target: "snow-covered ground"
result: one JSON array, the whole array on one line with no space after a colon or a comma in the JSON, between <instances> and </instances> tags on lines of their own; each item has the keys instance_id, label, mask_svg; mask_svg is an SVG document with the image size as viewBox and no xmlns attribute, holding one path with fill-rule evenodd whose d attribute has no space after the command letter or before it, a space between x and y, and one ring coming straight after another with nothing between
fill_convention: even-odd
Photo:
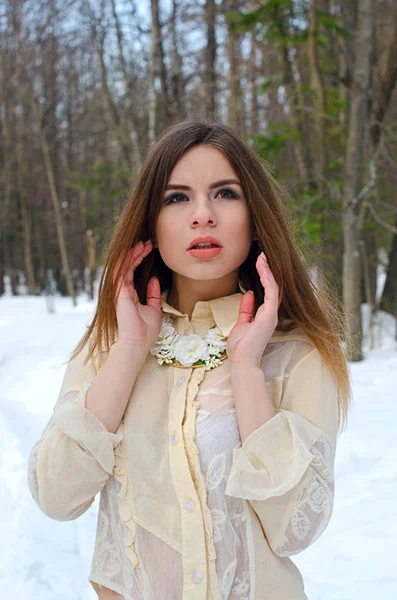
<instances>
[{"instance_id":1,"label":"snow-covered ground","mask_svg":"<svg viewBox=\"0 0 397 600\"><path fill-rule=\"evenodd\" d=\"M80 297L78 307L73 308L69 298L55 297L55 313L48 314L44 297L0 297L0 600L95 600L97 596L87 581L94 544L98 497L90 509L76 521L59 522L49 519L36 506L27 487L26 476L28 454L47 423L60 388L68 356L81 337L93 314L95 304ZM387 315L378 315L379 324L375 341L380 347L366 352L366 361L350 365L353 379L354 403L347 429L339 438L336 457L336 496L333 516L327 529L317 542L304 552L293 557L305 580L307 594L310 600L397 600L397 553L394 545L397 541L397 344L394 340L395 321Z\"/></svg>"}]
</instances>

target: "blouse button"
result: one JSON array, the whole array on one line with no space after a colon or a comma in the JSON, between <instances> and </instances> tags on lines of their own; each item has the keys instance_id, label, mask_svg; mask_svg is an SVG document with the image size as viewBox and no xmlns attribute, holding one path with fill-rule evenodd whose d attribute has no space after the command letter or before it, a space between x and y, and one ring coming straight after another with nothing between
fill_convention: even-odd
<instances>
[{"instance_id":1,"label":"blouse button","mask_svg":"<svg viewBox=\"0 0 397 600\"><path fill-rule=\"evenodd\" d=\"M170 444L175 445L176 445L177 441L176 442L175 436L173 433L169 438Z\"/></svg>"},{"instance_id":2,"label":"blouse button","mask_svg":"<svg viewBox=\"0 0 397 600\"><path fill-rule=\"evenodd\" d=\"M186 378L187 377L183 376L179 378L177 382L178 387L179 386L183 384L185 382Z\"/></svg>"},{"instance_id":3,"label":"blouse button","mask_svg":"<svg viewBox=\"0 0 397 600\"><path fill-rule=\"evenodd\" d=\"M202 573L198 571L195 571L192 576L192 580L196 583L200 583L202 579Z\"/></svg>"},{"instance_id":4,"label":"blouse button","mask_svg":"<svg viewBox=\"0 0 397 600\"><path fill-rule=\"evenodd\" d=\"M194 508L194 502L190 501L186 501L185 504L185 508L190 511L192 511Z\"/></svg>"}]
</instances>

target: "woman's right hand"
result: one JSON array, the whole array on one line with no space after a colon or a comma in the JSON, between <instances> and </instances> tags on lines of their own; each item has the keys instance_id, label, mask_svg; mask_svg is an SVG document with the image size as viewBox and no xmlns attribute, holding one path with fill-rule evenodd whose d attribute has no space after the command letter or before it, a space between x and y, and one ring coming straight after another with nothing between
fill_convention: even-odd
<instances>
[{"instance_id":1,"label":"woman's right hand","mask_svg":"<svg viewBox=\"0 0 397 600\"><path fill-rule=\"evenodd\" d=\"M134 273L137 267L152 250L152 243L149 239L146 243L140 242L133 248L126 255L117 288L115 298L118 329L118 341L135 347L139 347L147 354L151 346L157 338L161 328L161 303L160 284L157 277L151 277L147 285L147 302L146 306L140 303L138 294L134 286ZM116 273L113 273L113 283L118 284L115 280ZM117 262L115 272L119 264Z\"/></svg>"}]
</instances>

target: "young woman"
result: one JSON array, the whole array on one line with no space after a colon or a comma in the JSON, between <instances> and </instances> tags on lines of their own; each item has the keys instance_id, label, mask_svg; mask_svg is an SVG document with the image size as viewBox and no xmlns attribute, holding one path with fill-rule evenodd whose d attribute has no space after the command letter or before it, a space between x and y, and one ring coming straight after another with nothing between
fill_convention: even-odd
<instances>
[{"instance_id":1,"label":"young woman","mask_svg":"<svg viewBox=\"0 0 397 600\"><path fill-rule=\"evenodd\" d=\"M333 468L337 435L348 413L350 390L348 371L339 331L340 318L309 277L307 268L296 246L281 202L281 193L260 161L243 141L226 125L190 120L168 128L149 153L105 253L97 309L92 322L69 361L53 416L29 457L29 486L41 510L54 520L76 519L89 508L100 491L96 544L89 579L101 600L299 600L307 598L300 573L290 557L310 546L325 529L331 517L334 491Z\"/></svg>"}]
</instances>

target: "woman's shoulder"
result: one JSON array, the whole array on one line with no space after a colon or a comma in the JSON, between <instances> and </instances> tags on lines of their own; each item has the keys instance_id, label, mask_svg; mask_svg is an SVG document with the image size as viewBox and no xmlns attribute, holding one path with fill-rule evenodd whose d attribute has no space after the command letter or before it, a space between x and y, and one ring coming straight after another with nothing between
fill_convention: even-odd
<instances>
[{"instance_id":1,"label":"woman's shoulder","mask_svg":"<svg viewBox=\"0 0 397 600\"><path fill-rule=\"evenodd\" d=\"M311 346L315 347L314 343L308 335L303 329L298 327L295 327L287 331L275 330L273 334L268 343L271 344L278 343L278 344L283 342L287 343L295 341L298 342L305 342Z\"/></svg>"},{"instance_id":2,"label":"woman's shoulder","mask_svg":"<svg viewBox=\"0 0 397 600\"><path fill-rule=\"evenodd\" d=\"M287 331L275 330L267 345L262 358L262 367L267 378L274 378L287 377L291 371L303 358L316 349L315 345L305 331L299 328L294 328Z\"/></svg>"}]
</instances>

